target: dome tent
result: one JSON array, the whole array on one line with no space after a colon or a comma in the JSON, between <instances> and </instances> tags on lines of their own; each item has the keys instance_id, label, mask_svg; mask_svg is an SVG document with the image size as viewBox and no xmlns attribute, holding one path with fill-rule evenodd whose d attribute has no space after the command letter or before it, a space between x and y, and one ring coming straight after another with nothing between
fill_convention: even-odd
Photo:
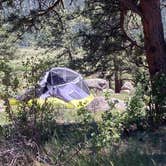
<instances>
[{"instance_id":1,"label":"dome tent","mask_svg":"<svg viewBox=\"0 0 166 166\"><path fill-rule=\"evenodd\" d=\"M37 88L37 92L35 89L36 99L38 103L38 104L42 105L46 102L47 102L54 105L58 107L67 108L80 108L85 106L89 104L94 98L92 94L91 95L87 85L80 74L70 69L61 67L55 67L57 68L53 68L46 72L44 76L39 83L39 88ZM24 95L26 97L25 98L31 96L28 91L24 94L18 97L16 103L16 100L11 100L12 105L16 105L18 101L24 101ZM32 104L33 100L32 101L33 95L28 101L29 104Z\"/></svg>"},{"instance_id":2,"label":"dome tent","mask_svg":"<svg viewBox=\"0 0 166 166\"><path fill-rule=\"evenodd\" d=\"M56 67L58 68L53 68L45 74L44 78L40 81L39 85L44 89L43 92L43 94L41 94L40 98L44 99L50 97L56 97L68 102L72 100L79 100L88 97L90 94L89 90L81 75L78 73L70 69L66 68Z\"/></svg>"},{"instance_id":3,"label":"dome tent","mask_svg":"<svg viewBox=\"0 0 166 166\"><path fill-rule=\"evenodd\" d=\"M61 67L55 67L57 68L53 68L47 72L46 73L45 75L39 83L40 87L43 89L42 94L38 97L40 98L40 102L44 99L49 99L47 100L53 103L65 105L65 107L69 107L68 108L85 106L90 103L93 99L93 96L91 95L88 87L80 74L70 69Z\"/></svg>"}]
</instances>

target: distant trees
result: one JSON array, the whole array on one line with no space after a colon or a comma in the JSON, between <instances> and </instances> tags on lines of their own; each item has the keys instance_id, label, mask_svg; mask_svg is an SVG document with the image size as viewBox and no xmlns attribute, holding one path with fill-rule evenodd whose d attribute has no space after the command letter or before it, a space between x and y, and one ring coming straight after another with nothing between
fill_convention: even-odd
<instances>
[{"instance_id":1,"label":"distant trees","mask_svg":"<svg viewBox=\"0 0 166 166\"><path fill-rule=\"evenodd\" d=\"M60 20L58 12L59 11L63 8L63 1L61 0L50 0L46 1L36 0L16 0L18 1L12 0L4 0L0 1L0 10L3 17L2 21L7 23L10 24L10 29L8 29L9 32L13 32L17 33L18 38L21 38L25 32L30 32L38 30L38 25L41 24L44 19L44 18L48 18L49 16L54 15L59 23L59 25L61 20Z\"/></svg>"},{"instance_id":2,"label":"distant trees","mask_svg":"<svg viewBox=\"0 0 166 166\"><path fill-rule=\"evenodd\" d=\"M115 47L117 49L121 49L122 38L121 37L125 34L126 39L130 41L133 46L137 46L136 40L134 41L125 33L124 24L123 24L128 11L132 11L134 13L138 14L141 18L144 31L144 37L145 49L151 77L152 76L159 72L165 72L166 68L165 48L165 44L162 24L161 17L160 0L152 0L148 1L142 0L134 0L136 1L128 0L116 0L108 2L104 1L85 1L85 9L89 7L89 11L93 10L94 11L92 15L93 19L91 19L92 26L97 25L94 23L98 22L98 26L95 30L102 25L103 29L103 33L101 32L103 36L107 42L103 45L112 49L114 47L109 47L106 43L109 43L108 39L110 35L112 36L116 36L116 38L121 43ZM35 22L40 22L43 20L39 17L50 15L58 15L57 8L63 8L64 6L63 0L59 0L43 1L37 0L31 1L29 8L25 9L25 3L28 3L28 1L24 1L18 0L19 1L8 0L4 0L0 2L1 9L5 8L4 12L5 12L6 16L4 17L4 21L10 22L14 25L12 30L18 28L23 30L27 26L29 28L33 26L35 27ZM97 38L94 33L93 39ZM110 18L105 17L106 15L111 17ZM88 11L84 14L88 15ZM93 5L94 2L96 6ZM116 51L115 49L111 51ZM103 12L103 15L100 14ZM94 31L96 33L98 32Z\"/></svg>"},{"instance_id":3,"label":"distant trees","mask_svg":"<svg viewBox=\"0 0 166 166\"><path fill-rule=\"evenodd\" d=\"M83 19L87 21L87 26L85 21L85 27L80 29L79 33L77 35L81 38L82 42L83 49L86 51L86 55L82 58L77 58L77 62L80 60L83 66L87 66L87 74L91 74L99 72L100 73L100 77L104 77L111 81L114 78L115 92L119 93L121 88L124 77L123 76L126 72L131 74L134 70L133 69L137 68L136 61L138 62L138 60L142 54L137 57L133 56L134 55L133 50L131 45L127 42L126 37L121 29L120 24L120 6L119 1L102 1L94 0L90 1L86 0L84 10L80 12ZM125 79L130 79L129 77ZM111 88L113 86L110 84ZM76 63L73 64L77 65Z\"/></svg>"}]
</instances>

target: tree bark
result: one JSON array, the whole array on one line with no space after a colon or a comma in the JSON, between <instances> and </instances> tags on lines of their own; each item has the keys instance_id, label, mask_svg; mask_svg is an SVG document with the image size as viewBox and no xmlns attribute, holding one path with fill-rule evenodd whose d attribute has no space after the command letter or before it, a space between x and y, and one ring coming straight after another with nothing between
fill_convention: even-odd
<instances>
[{"instance_id":1,"label":"tree bark","mask_svg":"<svg viewBox=\"0 0 166 166\"><path fill-rule=\"evenodd\" d=\"M114 56L114 75L115 79L114 77L115 85L115 93L120 93L121 87L122 86L121 81L120 74L119 65L119 61L118 63L117 58L118 57Z\"/></svg>"},{"instance_id":2,"label":"tree bark","mask_svg":"<svg viewBox=\"0 0 166 166\"><path fill-rule=\"evenodd\" d=\"M162 20L160 4L160 0L140 0L140 8L142 12L142 22L144 33L144 44L146 57L149 69L150 76L151 80L152 90L153 102L155 105L154 109L151 111L155 112L151 118L153 125L154 124L153 119L155 115L155 121L159 124L161 120L165 111L166 99L166 82L165 84L166 76L166 43L164 39L164 34Z\"/></svg>"},{"instance_id":3,"label":"tree bark","mask_svg":"<svg viewBox=\"0 0 166 166\"><path fill-rule=\"evenodd\" d=\"M160 5L160 0L140 0L140 6L142 13L142 21L144 32L144 41L145 51L150 73L151 79L158 73L166 73L166 44L164 38L163 26L162 21Z\"/></svg>"},{"instance_id":4,"label":"tree bark","mask_svg":"<svg viewBox=\"0 0 166 166\"><path fill-rule=\"evenodd\" d=\"M121 88L122 84L121 83L121 79L119 78L118 71L115 71L115 93L120 93Z\"/></svg>"}]
</instances>

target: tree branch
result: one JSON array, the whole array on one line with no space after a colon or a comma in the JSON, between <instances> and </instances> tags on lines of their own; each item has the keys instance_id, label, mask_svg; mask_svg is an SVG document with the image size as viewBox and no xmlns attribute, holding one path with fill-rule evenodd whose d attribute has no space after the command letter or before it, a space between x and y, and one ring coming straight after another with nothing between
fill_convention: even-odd
<instances>
[{"instance_id":1,"label":"tree branch","mask_svg":"<svg viewBox=\"0 0 166 166\"><path fill-rule=\"evenodd\" d=\"M135 46L140 48L142 49L143 47L138 45L137 42L130 38L126 32L126 30L124 28L125 15L126 15L128 10L130 10L142 17L142 14L140 9L138 5L134 2L132 1L134 0L120 0L120 26L123 33L126 39L130 42L131 42L131 46L130 44L131 47Z\"/></svg>"},{"instance_id":2,"label":"tree branch","mask_svg":"<svg viewBox=\"0 0 166 166\"><path fill-rule=\"evenodd\" d=\"M14 17L13 15L9 16L6 20L6 22L10 22L13 23L13 27L12 27L11 31L13 31L20 28L20 27L24 27L24 25L28 26L30 27L35 26L35 21L40 17L44 16L48 14L52 11L58 15L59 22L60 20L60 16L59 18L58 12L56 12L55 8L59 5L61 5L63 9L64 7L63 0L55 0L54 3L53 3L50 5L49 6L44 4L45 6L45 8L43 9L41 9L40 5L42 5L40 1L39 4L40 2L39 8L32 10L31 9L29 15L24 16L20 17L17 18L14 14Z\"/></svg>"},{"instance_id":3,"label":"tree branch","mask_svg":"<svg viewBox=\"0 0 166 166\"><path fill-rule=\"evenodd\" d=\"M126 32L124 28L124 24L125 16L127 12L126 10L121 10L120 17L120 23L121 29L126 39L130 42L131 42L131 46L130 44L131 47L135 46L141 48L142 50L142 47L137 44L137 42L130 38Z\"/></svg>"},{"instance_id":4,"label":"tree branch","mask_svg":"<svg viewBox=\"0 0 166 166\"><path fill-rule=\"evenodd\" d=\"M137 3L132 0L120 0L120 6L121 10L128 11L126 10L131 10L133 12L137 14L141 17L143 17L142 13L141 12L140 6L136 4Z\"/></svg>"},{"instance_id":5,"label":"tree branch","mask_svg":"<svg viewBox=\"0 0 166 166\"><path fill-rule=\"evenodd\" d=\"M53 5L49 7L45 10L41 12L39 12L38 11L37 16L42 16L47 14L57 6L60 4L61 4L64 9L64 7L63 0L57 0Z\"/></svg>"}]
</instances>

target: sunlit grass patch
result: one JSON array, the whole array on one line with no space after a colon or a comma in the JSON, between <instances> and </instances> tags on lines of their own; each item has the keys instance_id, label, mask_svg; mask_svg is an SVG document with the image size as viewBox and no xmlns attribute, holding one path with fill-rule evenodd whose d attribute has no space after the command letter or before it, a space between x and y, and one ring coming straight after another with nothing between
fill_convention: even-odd
<instances>
[{"instance_id":1,"label":"sunlit grass patch","mask_svg":"<svg viewBox=\"0 0 166 166\"><path fill-rule=\"evenodd\" d=\"M110 97L111 98L116 98L120 100L127 101L129 98L130 96L131 98L132 94L120 93L113 93L115 94L111 94Z\"/></svg>"},{"instance_id":2,"label":"sunlit grass patch","mask_svg":"<svg viewBox=\"0 0 166 166\"><path fill-rule=\"evenodd\" d=\"M7 113L3 110L0 110L0 125L4 125L9 123L9 121L7 117Z\"/></svg>"}]
</instances>

